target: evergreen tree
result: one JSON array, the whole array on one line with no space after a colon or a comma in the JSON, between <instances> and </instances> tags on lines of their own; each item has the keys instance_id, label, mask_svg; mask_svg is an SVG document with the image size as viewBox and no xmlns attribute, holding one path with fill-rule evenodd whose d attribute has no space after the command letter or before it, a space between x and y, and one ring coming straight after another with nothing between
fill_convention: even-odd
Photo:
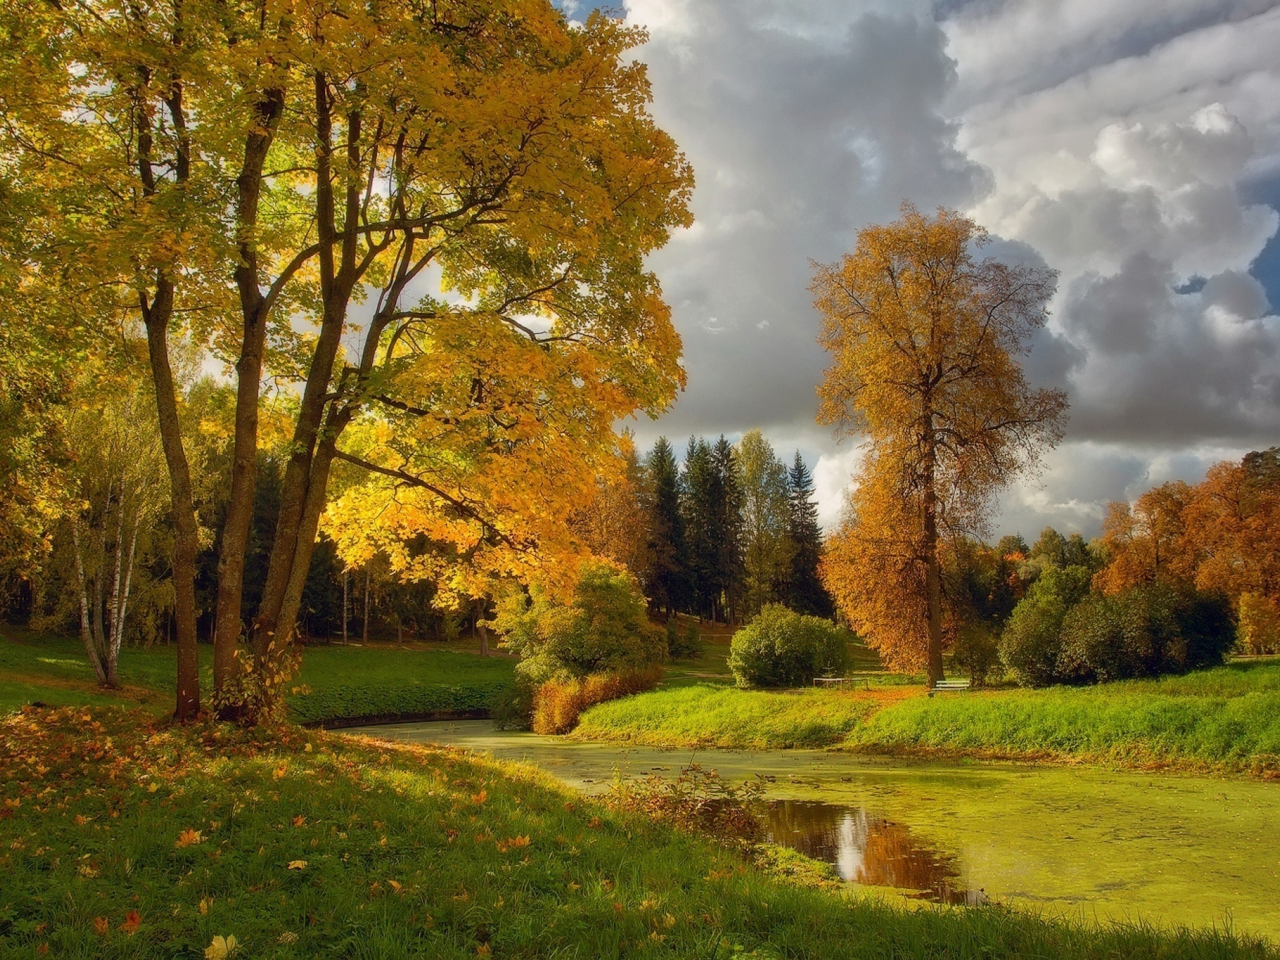
<instances>
[{"instance_id":1,"label":"evergreen tree","mask_svg":"<svg viewBox=\"0 0 1280 960\"><path fill-rule=\"evenodd\" d=\"M683 519L680 511L679 472L671 445L664 437L660 437L646 460L651 511L650 538L651 567L646 593L652 606L665 610L668 617L686 603L688 566Z\"/></svg>"},{"instance_id":2,"label":"evergreen tree","mask_svg":"<svg viewBox=\"0 0 1280 960\"><path fill-rule=\"evenodd\" d=\"M685 459L681 488L681 507L688 560L689 612L695 612L700 616L714 616L715 603L720 591L717 576L717 542L720 534L717 515L720 493L710 447L703 439L690 437Z\"/></svg>"},{"instance_id":3,"label":"evergreen tree","mask_svg":"<svg viewBox=\"0 0 1280 960\"><path fill-rule=\"evenodd\" d=\"M790 503L789 534L793 551L788 586L788 605L799 613L831 618L834 611L832 600L819 576L819 564L822 549L821 532L817 517L817 505L814 499L812 478L798 450L788 476Z\"/></svg>"},{"instance_id":4,"label":"evergreen tree","mask_svg":"<svg viewBox=\"0 0 1280 960\"><path fill-rule=\"evenodd\" d=\"M726 623L734 623L738 618L744 576L742 542L743 533L742 496L737 474L736 455L733 447L722 434L712 450L711 458L720 495L715 508L719 534L716 543L716 579L719 589L719 613Z\"/></svg>"}]
</instances>

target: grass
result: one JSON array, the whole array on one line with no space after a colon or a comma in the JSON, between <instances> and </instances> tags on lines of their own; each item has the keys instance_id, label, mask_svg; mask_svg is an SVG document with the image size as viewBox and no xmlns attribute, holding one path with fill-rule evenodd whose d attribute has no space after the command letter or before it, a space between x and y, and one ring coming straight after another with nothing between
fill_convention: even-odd
<instances>
[{"instance_id":1,"label":"grass","mask_svg":"<svg viewBox=\"0 0 1280 960\"><path fill-rule=\"evenodd\" d=\"M554 957L1058 957L1220 958L1277 956L1269 945L1218 930L1197 932L1045 920L1000 907L903 909L880 900L790 884L745 862L738 854L651 820L585 800L538 771L446 749L405 747L293 728L247 731L216 725L168 726L139 710L27 710L0 720L0 954L8 958L200 957L223 937L245 958Z\"/></svg>"},{"instance_id":2,"label":"grass","mask_svg":"<svg viewBox=\"0 0 1280 960\"><path fill-rule=\"evenodd\" d=\"M515 661L503 656L481 658L463 648L442 649L435 644L385 645L308 647L303 653L302 668L286 697L291 719L301 723L421 717L425 715L484 713L511 680ZM139 705L159 715L172 711L176 653L172 647L124 648L120 655L121 691L104 691L98 687L79 640L47 636L0 625L0 714L36 701L53 706L124 704ZM206 691L211 687L211 647L200 646L202 683Z\"/></svg>"},{"instance_id":3,"label":"grass","mask_svg":"<svg viewBox=\"0 0 1280 960\"><path fill-rule=\"evenodd\" d=\"M599 705L585 712L572 736L577 739L622 741L651 746L687 746L747 749L818 747L837 742L852 732L875 707L873 699L818 690L803 690L784 692L747 691L704 683L637 695Z\"/></svg>"},{"instance_id":4,"label":"grass","mask_svg":"<svg viewBox=\"0 0 1280 960\"><path fill-rule=\"evenodd\" d=\"M859 751L1019 758L1078 759L1273 774L1280 772L1280 660L1235 663L1184 676L1074 688L992 690L925 698L921 689L874 687L869 693L741 691L707 684L654 692L596 707L584 714L575 735L581 739L624 740L651 745L749 747L842 746Z\"/></svg>"}]
</instances>

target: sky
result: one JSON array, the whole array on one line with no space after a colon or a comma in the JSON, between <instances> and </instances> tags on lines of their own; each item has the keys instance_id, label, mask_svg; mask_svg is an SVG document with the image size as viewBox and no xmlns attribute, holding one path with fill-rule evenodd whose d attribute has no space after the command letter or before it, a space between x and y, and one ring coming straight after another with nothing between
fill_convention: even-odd
<instances>
[{"instance_id":1,"label":"sky","mask_svg":"<svg viewBox=\"0 0 1280 960\"><path fill-rule=\"evenodd\" d=\"M814 473L823 522L834 524L858 457L857 444L815 424L816 389L828 360L816 343L819 321L808 291L813 262L833 262L853 247L859 227L894 220L904 199L927 212L942 205L970 214L996 238L987 252L1018 262L1046 264L1060 273L1050 321L1024 362L1034 384L1065 388L1072 403L1066 437L1038 472L1001 494L990 535L1020 531L1031 540L1046 525L1095 536L1108 500L1130 499L1168 479L1200 480L1209 465L1280 441L1280 0L629 0L616 12L651 34L635 55L649 66L655 118L679 143L696 169L695 224L651 258L682 336L689 387L665 416L633 425L642 449L664 434L680 449L690 434L736 437L759 426L785 461L799 448ZM584 16L588 6L564 4L571 16Z\"/></svg>"}]
</instances>

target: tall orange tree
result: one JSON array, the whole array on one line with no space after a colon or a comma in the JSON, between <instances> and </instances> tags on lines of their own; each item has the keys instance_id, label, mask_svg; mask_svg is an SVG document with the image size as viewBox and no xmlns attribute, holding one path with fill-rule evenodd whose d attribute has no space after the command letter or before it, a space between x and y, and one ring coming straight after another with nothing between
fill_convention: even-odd
<instances>
[{"instance_id":1,"label":"tall orange tree","mask_svg":"<svg viewBox=\"0 0 1280 960\"><path fill-rule=\"evenodd\" d=\"M1054 272L976 256L989 238L972 220L942 208L931 219L905 203L899 221L860 230L855 251L832 265L817 265L811 291L824 323L819 341L833 356L820 389L820 422L832 423L845 435L865 435L867 445L846 516L830 547L823 575L841 610L891 664L926 669L931 686L943 677L942 650L947 629L941 573L941 549L946 537L982 533L995 492L1061 439L1068 401L1061 391L1031 388L1018 361L1047 319L1046 305L1054 289Z\"/></svg>"}]
</instances>

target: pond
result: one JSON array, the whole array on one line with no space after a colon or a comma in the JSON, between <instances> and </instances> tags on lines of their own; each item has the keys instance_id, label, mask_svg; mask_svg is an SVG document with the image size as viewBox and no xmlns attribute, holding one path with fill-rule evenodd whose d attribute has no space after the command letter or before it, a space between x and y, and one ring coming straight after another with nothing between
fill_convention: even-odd
<instances>
[{"instance_id":1,"label":"pond","mask_svg":"<svg viewBox=\"0 0 1280 960\"><path fill-rule=\"evenodd\" d=\"M349 733L454 745L534 764L588 794L605 791L615 777L672 776L692 760L734 782L762 776L766 781L767 827L772 840L832 864L845 880L889 895L964 905L993 900L1052 913L1094 919L1140 919L1160 924L1215 925L1280 938L1280 783L1044 765L946 763L864 757L827 751L665 751L495 731L489 721L446 721L365 727Z\"/></svg>"}]
</instances>

